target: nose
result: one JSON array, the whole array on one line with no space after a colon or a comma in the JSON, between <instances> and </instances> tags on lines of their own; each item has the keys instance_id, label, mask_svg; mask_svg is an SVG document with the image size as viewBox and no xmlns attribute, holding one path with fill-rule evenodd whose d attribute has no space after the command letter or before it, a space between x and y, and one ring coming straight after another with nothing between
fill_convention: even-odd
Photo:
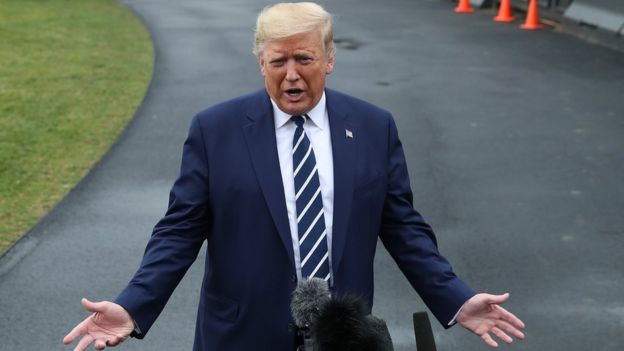
<instances>
[{"instance_id":1,"label":"nose","mask_svg":"<svg viewBox=\"0 0 624 351\"><path fill-rule=\"evenodd\" d=\"M285 79L288 81L295 81L299 79L300 78L299 74L297 70L296 63L294 60L288 60L286 64L286 75Z\"/></svg>"}]
</instances>

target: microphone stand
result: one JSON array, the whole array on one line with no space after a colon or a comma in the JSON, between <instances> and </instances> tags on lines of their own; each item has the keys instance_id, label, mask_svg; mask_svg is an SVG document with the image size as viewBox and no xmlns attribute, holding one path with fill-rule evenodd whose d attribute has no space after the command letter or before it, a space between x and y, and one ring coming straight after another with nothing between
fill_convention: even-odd
<instances>
[{"instance_id":1,"label":"microphone stand","mask_svg":"<svg viewBox=\"0 0 624 351\"><path fill-rule=\"evenodd\" d=\"M319 351L320 349L308 327L304 327L302 328L298 328L298 335L302 336L303 344L298 347L296 351Z\"/></svg>"}]
</instances>

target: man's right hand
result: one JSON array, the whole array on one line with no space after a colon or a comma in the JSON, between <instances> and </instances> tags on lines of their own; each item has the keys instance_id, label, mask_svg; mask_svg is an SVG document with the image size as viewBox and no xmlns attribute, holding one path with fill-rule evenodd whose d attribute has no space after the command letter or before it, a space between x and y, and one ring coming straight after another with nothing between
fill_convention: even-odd
<instances>
[{"instance_id":1,"label":"man's right hand","mask_svg":"<svg viewBox=\"0 0 624 351\"><path fill-rule=\"evenodd\" d=\"M115 346L126 340L134 329L134 323L130 315L124 308L117 304L110 301L92 302L83 297L81 303L85 309L94 313L79 324L69 333L64 337L63 342L66 345L71 343L79 337L83 336L73 351L83 351L93 342L96 350L102 350L109 346Z\"/></svg>"}]
</instances>

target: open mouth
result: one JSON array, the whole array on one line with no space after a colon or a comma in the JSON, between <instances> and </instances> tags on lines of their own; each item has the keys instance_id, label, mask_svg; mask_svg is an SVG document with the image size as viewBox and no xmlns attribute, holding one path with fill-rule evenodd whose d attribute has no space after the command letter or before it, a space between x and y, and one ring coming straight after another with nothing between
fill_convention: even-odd
<instances>
[{"instance_id":1,"label":"open mouth","mask_svg":"<svg viewBox=\"0 0 624 351\"><path fill-rule=\"evenodd\" d=\"M295 88L291 89L287 89L285 93L291 97L296 97L300 96L303 92L303 90Z\"/></svg>"}]
</instances>

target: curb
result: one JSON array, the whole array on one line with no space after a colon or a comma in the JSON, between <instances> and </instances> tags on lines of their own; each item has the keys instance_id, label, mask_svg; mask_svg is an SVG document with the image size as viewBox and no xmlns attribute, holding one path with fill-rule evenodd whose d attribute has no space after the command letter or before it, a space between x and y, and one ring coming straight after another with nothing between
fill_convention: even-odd
<instances>
[{"instance_id":1,"label":"curb","mask_svg":"<svg viewBox=\"0 0 624 351\"><path fill-rule=\"evenodd\" d=\"M112 150L116 148L120 141L124 139L130 126L133 124L144 107L145 102L152 89L154 72L156 61L156 49L151 29L147 26L144 18L131 7L122 0L117 0L118 3L129 10L141 23L148 33L152 48L153 55L152 64L152 73L144 94L132 117L127 124L115 139L108 150L105 153L87 172L64 197L60 200L44 215L18 239L12 244L2 253L0 253L0 278L6 274L35 248L41 241L43 237L47 234L47 230L42 229L53 220L54 216L71 195L84 185L90 178L94 170L98 168L109 156Z\"/></svg>"}]
</instances>

